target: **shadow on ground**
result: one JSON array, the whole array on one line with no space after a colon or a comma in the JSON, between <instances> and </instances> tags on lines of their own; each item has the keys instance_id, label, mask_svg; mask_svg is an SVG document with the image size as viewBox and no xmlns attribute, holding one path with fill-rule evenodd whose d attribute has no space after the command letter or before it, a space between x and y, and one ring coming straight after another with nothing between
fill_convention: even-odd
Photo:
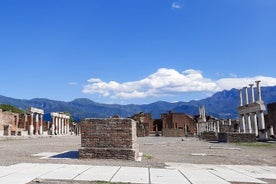
<instances>
[{"instance_id":1,"label":"shadow on ground","mask_svg":"<svg viewBox=\"0 0 276 184\"><path fill-rule=\"evenodd\" d=\"M54 155L49 158L53 158L66 159L78 159L79 156L78 151L67 151L69 152L65 152L55 155Z\"/></svg>"}]
</instances>

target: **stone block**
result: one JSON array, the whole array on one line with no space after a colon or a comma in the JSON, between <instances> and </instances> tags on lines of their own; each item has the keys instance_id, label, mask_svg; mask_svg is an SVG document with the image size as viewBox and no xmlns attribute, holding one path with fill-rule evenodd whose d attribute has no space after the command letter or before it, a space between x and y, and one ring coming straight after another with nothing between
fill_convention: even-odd
<instances>
[{"instance_id":1,"label":"stone block","mask_svg":"<svg viewBox=\"0 0 276 184\"><path fill-rule=\"evenodd\" d=\"M112 159L116 159L137 160L138 156L138 148L136 132L136 124L134 120L126 118L109 118L105 119L85 119L81 121L81 149L79 149L79 158L89 158Z\"/></svg>"}]
</instances>

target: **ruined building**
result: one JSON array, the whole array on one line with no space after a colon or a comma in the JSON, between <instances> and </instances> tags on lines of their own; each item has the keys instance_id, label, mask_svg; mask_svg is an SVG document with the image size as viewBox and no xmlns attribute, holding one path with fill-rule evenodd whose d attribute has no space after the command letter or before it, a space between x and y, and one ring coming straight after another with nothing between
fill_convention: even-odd
<instances>
[{"instance_id":1,"label":"ruined building","mask_svg":"<svg viewBox=\"0 0 276 184\"><path fill-rule=\"evenodd\" d=\"M195 135L196 131L196 123L193 117L188 115L184 113L173 113L171 110L169 113L165 113L161 114L161 119L163 124L162 135L166 137L177 137L190 136Z\"/></svg>"}]
</instances>

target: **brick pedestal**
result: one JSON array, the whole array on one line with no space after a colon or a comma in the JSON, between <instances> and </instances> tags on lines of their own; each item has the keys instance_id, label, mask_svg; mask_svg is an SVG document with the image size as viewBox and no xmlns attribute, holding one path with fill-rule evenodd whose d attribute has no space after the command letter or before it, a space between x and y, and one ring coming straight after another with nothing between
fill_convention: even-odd
<instances>
[{"instance_id":1,"label":"brick pedestal","mask_svg":"<svg viewBox=\"0 0 276 184\"><path fill-rule=\"evenodd\" d=\"M138 148L136 132L136 123L131 119L123 118L110 118L106 119L85 119L81 121L81 149L79 149L79 159L86 158L114 159L137 160L138 156Z\"/></svg>"}]
</instances>

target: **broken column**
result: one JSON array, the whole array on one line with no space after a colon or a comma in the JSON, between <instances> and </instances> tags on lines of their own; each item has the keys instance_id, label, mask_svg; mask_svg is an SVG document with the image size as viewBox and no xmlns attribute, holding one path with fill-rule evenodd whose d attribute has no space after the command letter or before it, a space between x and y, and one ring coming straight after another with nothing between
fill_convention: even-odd
<instances>
[{"instance_id":1,"label":"broken column","mask_svg":"<svg viewBox=\"0 0 276 184\"><path fill-rule=\"evenodd\" d=\"M126 118L109 118L105 119L85 119L81 121L81 147L79 150L79 159L90 159L94 158L107 159L113 159L138 160L138 148L136 132L136 124L134 120Z\"/></svg>"}]
</instances>

